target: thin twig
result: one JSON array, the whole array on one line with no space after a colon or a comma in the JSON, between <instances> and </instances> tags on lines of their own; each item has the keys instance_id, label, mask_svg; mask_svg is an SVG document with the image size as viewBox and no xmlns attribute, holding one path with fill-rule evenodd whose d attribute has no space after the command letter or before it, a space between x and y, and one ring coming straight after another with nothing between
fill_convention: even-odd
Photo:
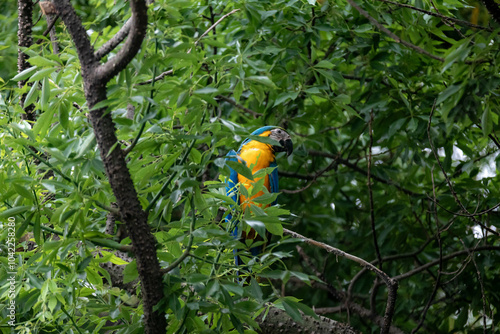
<instances>
[{"instance_id":1,"label":"thin twig","mask_svg":"<svg viewBox=\"0 0 500 334\"><path fill-rule=\"evenodd\" d=\"M387 34L388 36L392 38L395 42L400 43L418 52L443 63L445 60L444 58L434 55L418 46L417 46L402 39L388 29L380 23L367 12L363 9L353 0L347 0L350 5L354 8L380 30Z\"/></svg>"},{"instance_id":2,"label":"thin twig","mask_svg":"<svg viewBox=\"0 0 500 334\"><path fill-rule=\"evenodd\" d=\"M222 22L222 20L236 12L240 10L241 9L235 9L230 12L224 15L216 22L211 26L195 41L194 46L195 48L200 41L203 37L204 37L221 22ZM140 85L144 85L152 83L154 81L158 81L164 78L165 76L173 74L173 70L169 70L162 73L155 78L137 84ZM187 52L187 54L190 54L193 48L190 48Z\"/></svg>"},{"instance_id":3,"label":"thin twig","mask_svg":"<svg viewBox=\"0 0 500 334\"><path fill-rule=\"evenodd\" d=\"M421 266L411 270L405 273L393 277L393 279L400 281L404 279L408 278L429 268L439 264L442 259L437 259L427 263ZM460 256L467 255L471 251L466 249L452 253L448 255L443 256L442 261L446 261ZM484 250L489 251L489 250L496 251L500 251L500 246L496 246L484 245L486 246L481 246L474 248L475 252Z\"/></svg>"},{"instance_id":4,"label":"thin twig","mask_svg":"<svg viewBox=\"0 0 500 334\"><path fill-rule=\"evenodd\" d=\"M179 264L183 262L185 258L186 258L190 255L190 251L192 247L194 238L194 230L196 223L196 218L194 202L194 196L191 196L192 222L191 220L190 229L189 240L185 250L183 254L166 268L162 269L160 273L165 274L176 268Z\"/></svg>"},{"instance_id":5,"label":"thin twig","mask_svg":"<svg viewBox=\"0 0 500 334\"><path fill-rule=\"evenodd\" d=\"M406 4L394 2L389 0L377 0L385 3L389 3L397 6L400 7L408 8L413 10L421 12L428 15L440 18L447 21L451 21L458 24L471 27L477 29L486 30L493 33L493 29L486 27L481 26L462 20L456 18L443 15L442 14L429 11L419 8Z\"/></svg>"},{"instance_id":6,"label":"thin twig","mask_svg":"<svg viewBox=\"0 0 500 334\"><path fill-rule=\"evenodd\" d=\"M466 208L460 200L447 174L442 165L436 150L433 144L430 132L432 118L435 108L436 104L436 100L435 100L429 116L428 126L427 127L428 139L434 156L444 176L453 197L455 201L459 206L462 210L464 212L470 215L469 211ZM475 224L479 225L491 233L500 236L500 233L486 226L475 218L474 215L469 216Z\"/></svg>"},{"instance_id":7,"label":"thin twig","mask_svg":"<svg viewBox=\"0 0 500 334\"><path fill-rule=\"evenodd\" d=\"M443 269L443 255L441 239L441 231L438 218L436 205L434 205L434 217L436 225L436 230L437 232L436 237L438 242L439 252L439 267L437 276L434 288L428 301L422 312L421 318L419 322L416 327L412 330L412 334L417 332L422 326L425 320L428 311L435 297L440 284L441 277ZM436 198L436 189L434 179L434 165L431 171L431 178L433 189L433 194L435 200ZM435 107L435 102L433 107ZM433 113L433 111L430 112Z\"/></svg>"},{"instance_id":8,"label":"thin twig","mask_svg":"<svg viewBox=\"0 0 500 334\"><path fill-rule=\"evenodd\" d=\"M42 35L45 37L51 31L59 17L59 15L56 15L53 20L51 20L47 28ZM44 39L40 38L36 41L36 44L39 44L43 42L43 40Z\"/></svg>"},{"instance_id":9,"label":"thin twig","mask_svg":"<svg viewBox=\"0 0 500 334\"><path fill-rule=\"evenodd\" d=\"M436 201L435 204L436 204L442 209L453 215L458 216L466 217L470 218L471 217L480 216L488 213L491 212L499 207L500 207L500 203L498 203L494 206L488 209L478 212L470 214L465 214L458 212L454 212L443 207L440 203Z\"/></svg>"},{"instance_id":10,"label":"thin twig","mask_svg":"<svg viewBox=\"0 0 500 334\"><path fill-rule=\"evenodd\" d=\"M373 136L373 132L372 130L374 117L373 114L373 109L370 113L370 118L368 126L369 128L369 136L370 138L369 143L369 147L367 167L367 183L369 195L370 217L372 233L374 245L378 261L379 268L382 269L383 260L380 251L377 239L377 235L375 226L375 222L374 207L372 185L371 174L372 156Z\"/></svg>"},{"instance_id":11,"label":"thin twig","mask_svg":"<svg viewBox=\"0 0 500 334\"><path fill-rule=\"evenodd\" d=\"M197 45L203 37L205 37L211 30L216 28L218 24L219 24L227 17L241 10L239 9L235 9L230 12L224 15L204 32L195 42L194 44L195 48ZM189 48L188 53L190 53L191 49L190 50Z\"/></svg>"},{"instance_id":12,"label":"thin twig","mask_svg":"<svg viewBox=\"0 0 500 334\"><path fill-rule=\"evenodd\" d=\"M285 189L281 190L283 193L294 194L301 192L309 188L312 184L316 182L317 179L327 172L333 169L337 166L337 159L340 157L341 153L340 151L337 155L329 165L323 169L319 171L313 175L313 178L310 183L309 183L304 187L300 189L296 190L287 190Z\"/></svg>"},{"instance_id":13,"label":"thin twig","mask_svg":"<svg viewBox=\"0 0 500 334\"><path fill-rule=\"evenodd\" d=\"M263 115L260 113L256 112L237 103L235 101L228 97L222 95L218 95L215 97L221 99L239 109L251 115L255 118L261 117Z\"/></svg>"},{"instance_id":14,"label":"thin twig","mask_svg":"<svg viewBox=\"0 0 500 334\"><path fill-rule=\"evenodd\" d=\"M335 155L331 153L313 150L309 150L307 154L314 156L320 156L334 159L338 159L338 163L352 169L360 174L367 175L366 171L355 164L347 160L349 159L344 159ZM380 177L372 173L371 177L375 180L382 183L394 186L399 190L410 196L422 196L416 193L401 186L391 180L387 180ZM306 175L308 176L299 175L308 179L312 179L313 176ZM288 173L283 173L284 176L297 177L299 176L293 176Z\"/></svg>"},{"instance_id":15,"label":"thin twig","mask_svg":"<svg viewBox=\"0 0 500 334\"><path fill-rule=\"evenodd\" d=\"M480 272L476 262L474 258L474 251L470 252L469 249L466 248L468 250L469 255L472 260L473 264L474 264L480 285L482 298L483 308L483 317L482 315L483 321L483 333L486 334L486 327L487 329L486 322L486 316L487 318L486 311L486 299L484 287ZM465 245L465 244L461 238L460 240L463 245L465 249Z\"/></svg>"}]
</instances>

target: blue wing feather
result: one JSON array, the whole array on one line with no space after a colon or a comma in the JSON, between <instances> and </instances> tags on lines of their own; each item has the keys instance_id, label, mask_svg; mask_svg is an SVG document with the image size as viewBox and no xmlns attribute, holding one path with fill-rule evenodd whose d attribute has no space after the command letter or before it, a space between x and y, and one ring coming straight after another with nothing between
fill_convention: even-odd
<instances>
[{"instance_id":1,"label":"blue wing feather","mask_svg":"<svg viewBox=\"0 0 500 334\"><path fill-rule=\"evenodd\" d=\"M279 181L277 165L276 161L273 161L270 165L270 167L274 167L274 170L269 174L270 182L270 192L273 193L278 193L279 191ZM271 204L273 205L277 204L277 199Z\"/></svg>"},{"instance_id":2,"label":"blue wing feather","mask_svg":"<svg viewBox=\"0 0 500 334\"><path fill-rule=\"evenodd\" d=\"M238 183L238 174L235 170L228 166L230 170L230 175L228 179L226 179L226 195L232 198L233 201L239 204L238 190L236 186ZM237 222L233 221L232 213L228 213L225 218L227 225L231 232L231 235L238 239L239 232ZM226 156L226 160L233 161L238 161L238 155L234 150L230 150ZM237 266L241 265L242 263L241 259L236 255L239 250L235 249L233 251L235 258L235 262ZM230 210L233 208L231 206Z\"/></svg>"}]
</instances>

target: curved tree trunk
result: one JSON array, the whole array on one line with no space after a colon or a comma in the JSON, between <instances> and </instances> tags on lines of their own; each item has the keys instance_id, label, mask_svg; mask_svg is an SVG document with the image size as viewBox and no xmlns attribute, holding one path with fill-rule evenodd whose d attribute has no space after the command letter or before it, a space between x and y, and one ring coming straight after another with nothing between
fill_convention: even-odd
<instances>
[{"instance_id":1,"label":"curved tree trunk","mask_svg":"<svg viewBox=\"0 0 500 334\"><path fill-rule=\"evenodd\" d=\"M166 323L165 317L161 309L153 312L153 308L163 299L163 287L159 264L156 254L156 241L150 230L147 221L147 214L142 208L125 160L125 156L118 143L111 114L106 112L106 108L93 109L98 103L106 100L106 86L110 79L124 69L137 53L140 48L146 32L147 24L147 8L144 0L129 0L132 12L130 32L123 46L112 59L101 65L94 53L93 48L82 24L68 0L56 0L54 3L74 42L82 68L82 77L84 81L84 92L90 110L89 117L91 122L108 179L116 199L120 214L121 221L125 223L132 242L134 252L136 256L138 272L141 282L145 323L145 333L165 333Z\"/></svg>"}]
</instances>

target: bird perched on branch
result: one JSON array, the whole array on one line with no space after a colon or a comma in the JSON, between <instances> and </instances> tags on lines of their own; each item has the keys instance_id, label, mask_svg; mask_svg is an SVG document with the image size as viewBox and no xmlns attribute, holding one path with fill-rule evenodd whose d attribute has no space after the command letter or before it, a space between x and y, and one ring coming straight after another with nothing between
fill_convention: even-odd
<instances>
[{"instance_id":1,"label":"bird perched on branch","mask_svg":"<svg viewBox=\"0 0 500 334\"><path fill-rule=\"evenodd\" d=\"M271 194L279 192L278 173L276 159L276 153L285 151L288 157L293 152L293 144L290 135L282 128L275 126L264 126L253 132L247 139L243 141L237 152L231 150L227 155L226 162L230 169L230 176L227 181L226 192L240 207L244 214L254 206L261 208L277 204L275 196L266 195L272 199L271 203L263 199L265 193ZM225 219L233 228L231 233L246 245L248 239L252 239L255 245L250 248L251 255L256 256L263 252L264 241L268 239L265 235L258 235L254 228L243 229L237 220L230 214ZM235 250L235 261L238 266L243 264L241 258L236 254L241 250Z\"/></svg>"}]
</instances>

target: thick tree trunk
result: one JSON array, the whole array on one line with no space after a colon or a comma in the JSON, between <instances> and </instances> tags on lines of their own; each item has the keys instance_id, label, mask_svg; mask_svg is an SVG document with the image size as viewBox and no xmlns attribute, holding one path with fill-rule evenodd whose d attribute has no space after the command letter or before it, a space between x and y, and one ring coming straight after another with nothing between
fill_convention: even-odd
<instances>
[{"instance_id":1,"label":"thick tree trunk","mask_svg":"<svg viewBox=\"0 0 500 334\"><path fill-rule=\"evenodd\" d=\"M86 100L90 110L89 115L106 173L120 212L121 221L126 224L136 258L138 271L141 282L145 323L145 333L158 333L164 334L166 329L166 320L162 309L153 312L153 308L163 299L163 290L162 277L156 253L156 241L150 230L147 220L147 214L142 208L125 160L124 154L118 143L111 114L106 112L106 108L92 109L98 103L106 100L106 83L128 65L139 50L145 35L147 26L147 9L144 1L136 0L129 0L132 12L130 32L123 46L114 57L101 65L94 52L87 34L79 18L67 0L56 0L54 3L61 18L64 22L75 44L82 68L82 75Z\"/></svg>"}]
</instances>

